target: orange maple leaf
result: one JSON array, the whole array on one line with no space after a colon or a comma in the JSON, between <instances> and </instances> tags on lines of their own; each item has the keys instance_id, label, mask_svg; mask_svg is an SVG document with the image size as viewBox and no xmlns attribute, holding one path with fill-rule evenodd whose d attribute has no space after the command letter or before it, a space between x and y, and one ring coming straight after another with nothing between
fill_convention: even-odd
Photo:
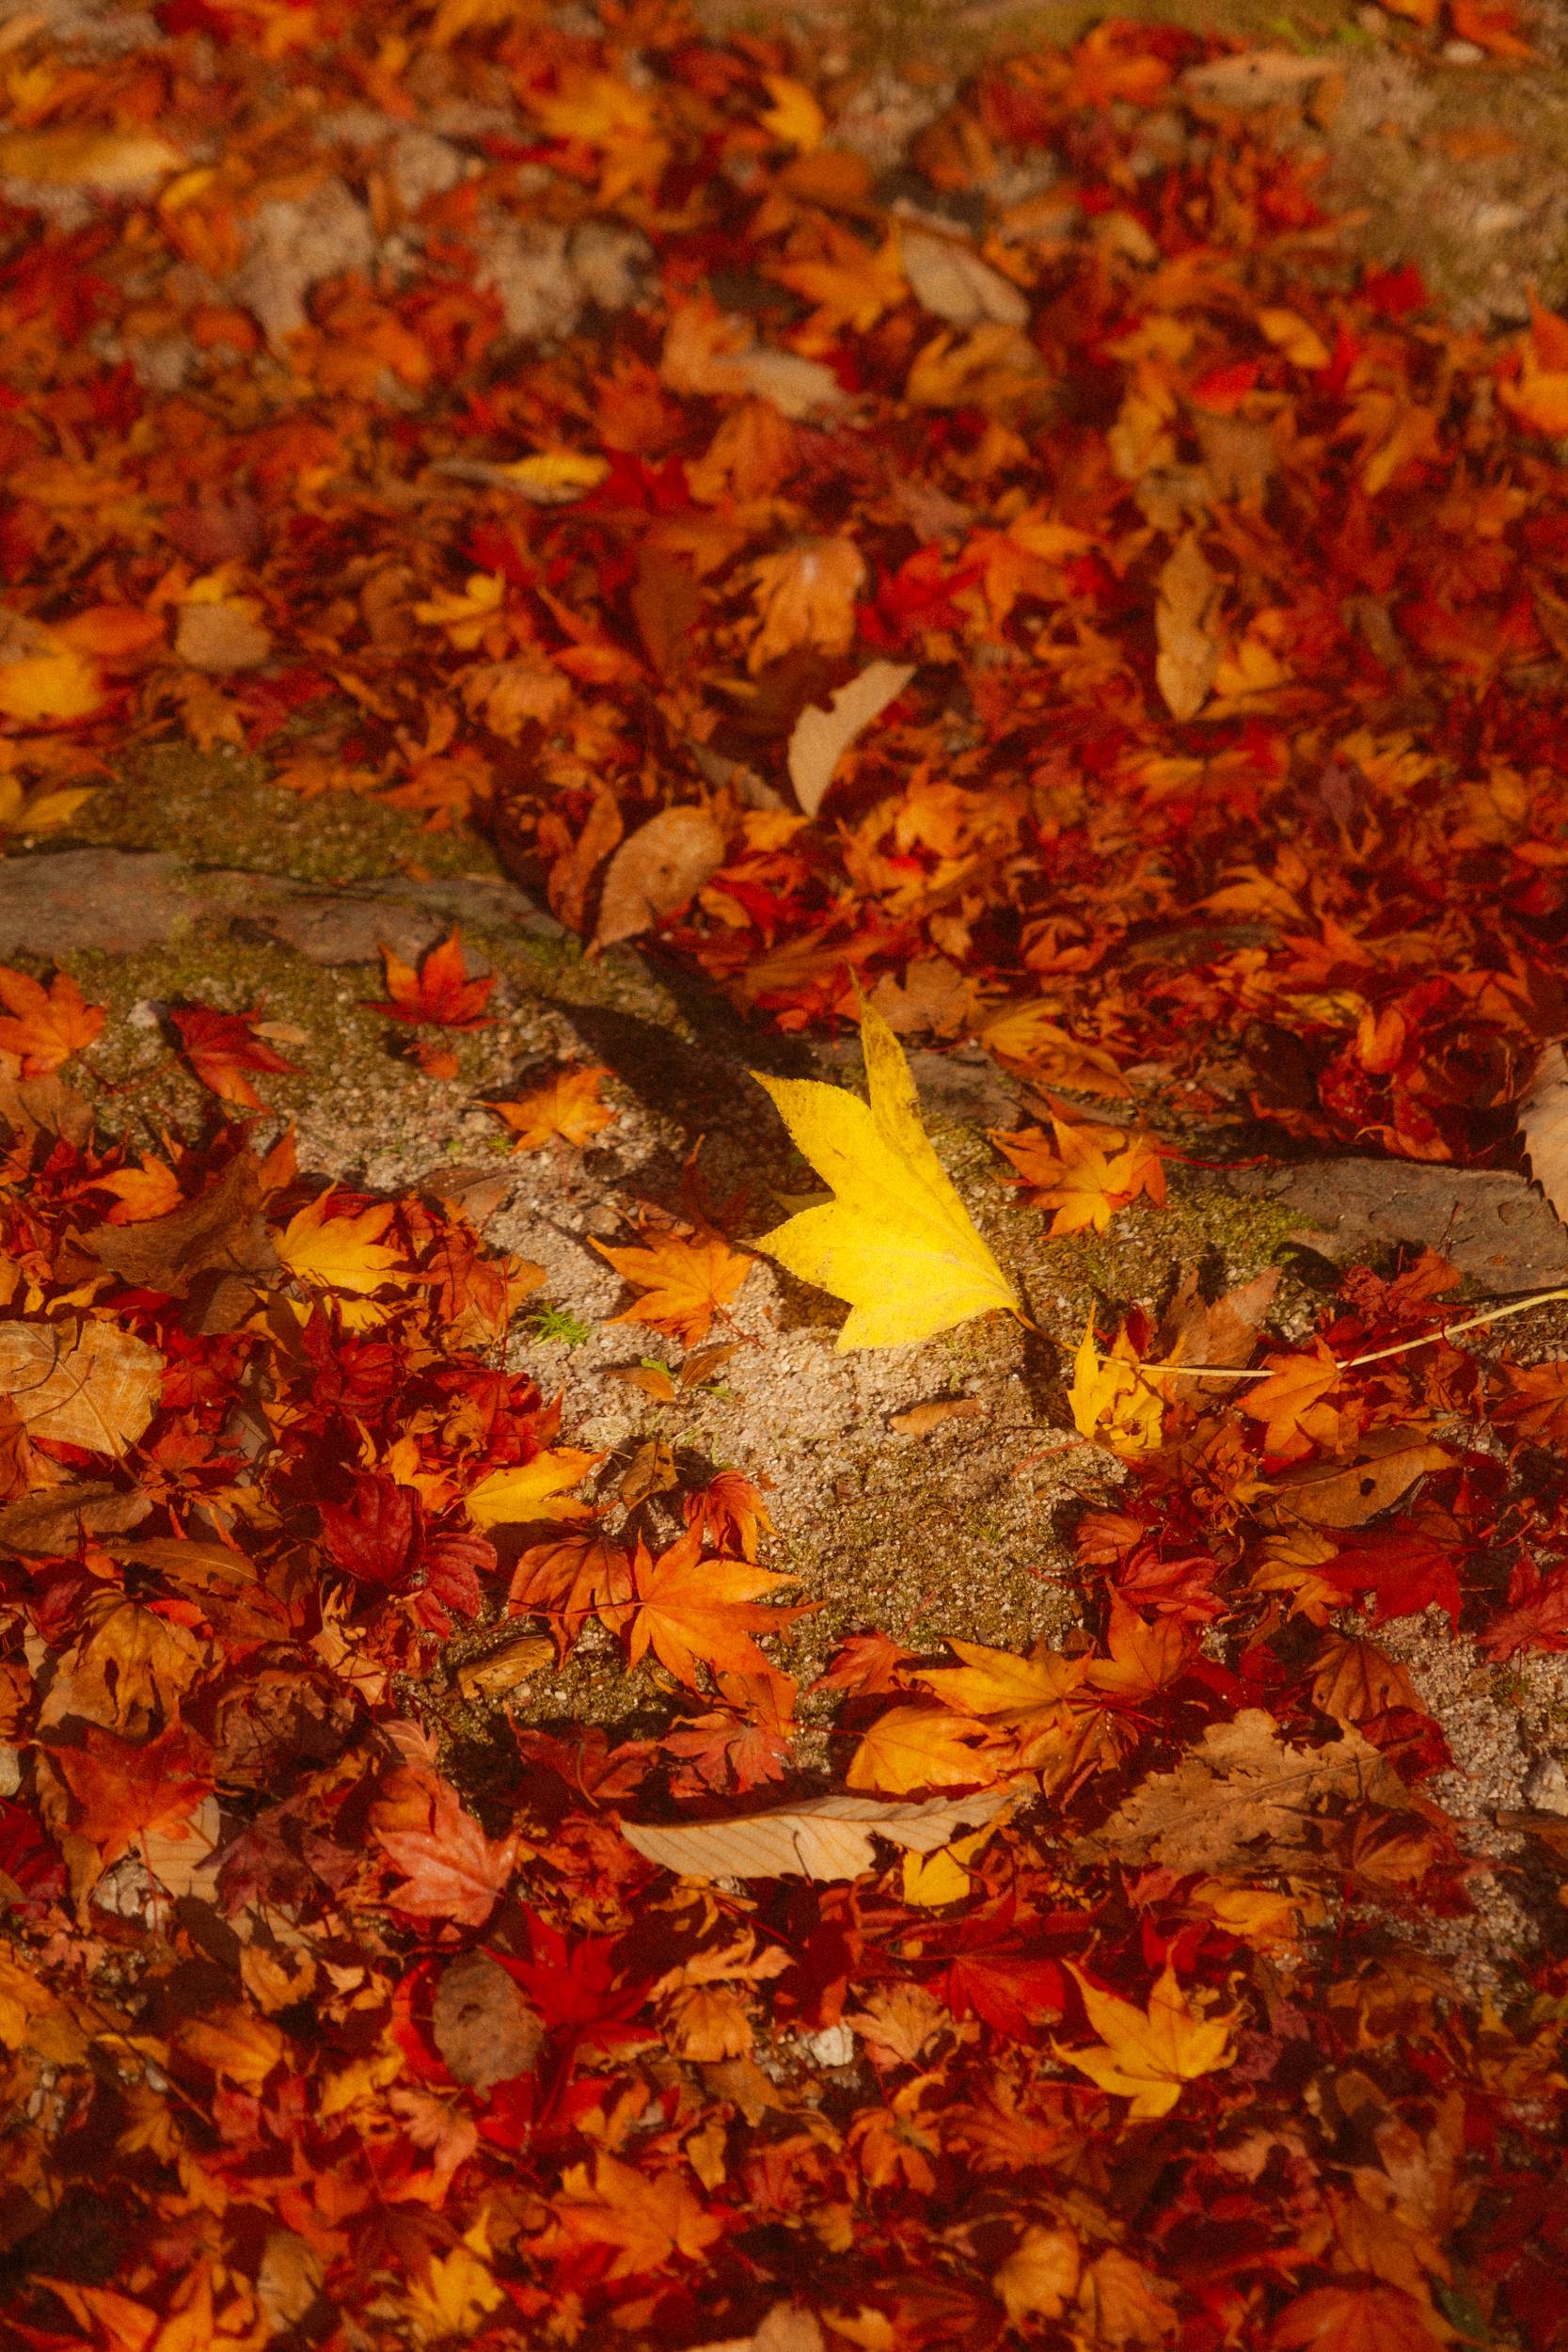
<instances>
[{"instance_id":1,"label":"orange maple leaf","mask_svg":"<svg viewBox=\"0 0 1568 2352\"><path fill-rule=\"evenodd\" d=\"M47 986L9 967L0 966L0 1000L8 1009L0 1020L0 1051L20 1057L22 1077L47 1075L94 1041L103 1025L104 1009L87 1005L75 981L67 974L57 972Z\"/></svg>"},{"instance_id":2,"label":"orange maple leaf","mask_svg":"<svg viewBox=\"0 0 1568 2352\"><path fill-rule=\"evenodd\" d=\"M508 1883L517 1857L518 1842L515 1833L490 1840L447 1782L434 1779L427 1785L428 1819L422 1825L376 1828L377 1841L389 1861L405 1875L387 1899L394 1909L408 1915L457 1925L483 1926Z\"/></svg>"},{"instance_id":3,"label":"orange maple leaf","mask_svg":"<svg viewBox=\"0 0 1568 2352\"><path fill-rule=\"evenodd\" d=\"M246 1078L245 1072L271 1073L292 1073L296 1067L282 1057L257 1033L258 1013L228 1014L199 1006L174 1009L170 1016L178 1031L185 1056L198 1078L223 1100L251 1110L266 1107Z\"/></svg>"},{"instance_id":4,"label":"orange maple leaf","mask_svg":"<svg viewBox=\"0 0 1568 2352\"><path fill-rule=\"evenodd\" d=\"M1085 1230L1104 1232L1114 1212L1144 1194L1157 1206L1164 1205L1166 1191L1160 1147L1148 1136L1099 1125L1074 1125L1053 1118L1051 1142L1037 1126L1012 1132L990 1131L990 1137L1029 1187L1029 1205L1055 1210L1050 1230L1051 1237Z\"/></svg>"},{"instance_id":5,"label":"orange maple leaf","mask_svg":"<svg viewBox=\"0 0 1568 2352\"><path fill-rule=\"evenodd\" d=\"M468 978L458 928L454 928L449 936L428 950L416 970L384 942L381 947L388 998L374 1002L371 1008L400 1023L424 1023L467 1029L488 1025L491 1018L482 1010L497 984L494 973Z\"/></svg>"},{"instance_id":6,"label":"orange maple leaf","mask_svg":"<svg viewBox=\"0 0 1568 2352\"><path fill-rule=\"evenodd\" d=\"M583 1531L529 1548L520 1555L508 1593L507 1613L545 1615L552 1619L559 1654L564 1656L590 1615L596 1614L614 1630L629 1616L633 1595L631 1561L624 1549L597 1531Z\"/></svg>"},{"instance_id":7,"label":"orange maple leaf","mask_svg":"<svg viewBox=\"0 0 1568 2352\"><path fill-rule=\"evenodd\" d=\"M581 1148L616 1119L617 1113L603 1102L600 1089L610 1073L604 1067L565 1065L517 1099L492 1102L486 1106L514 1133L515 1152L538 1150L554 1138Z\"/></svg>"},{"instance_id":8,"label":"orange maple leaf","mask_svg":"<svg viewBox=\"0 0 1568 2352\"><path fill-rule=\"evenodd\" d=\"M693 1345L705 1338L716 1313L725 1311L751 1271L752 1260L732 1249L720 1233L705 1228L688 1235L663 1232L635 1247L614 1248L595 1240L594 1246L631 1286L644 1295L610 1322L636 1322Z\"/></svg>"},{"instance_id":9,"label":"orange maple leaf","mask_svg":"<svg viewBox=\"0 0 1568 2352\"><path fill-rule=\"evenodd\" d=\"M591 2177L585 2166L572 2166L562 2177L563 2195L554 2207L560 2225L567 2236L615 2249L609 2277L620 2279L657 2269L678 2255L691 2262L701 2258L722 2233L722 2220L707 2212L679 2173L670 2171L650 2175L601 2152Z\"/></svg>"},{"instance_id":10,"label":"orange maple leaf","mask_svg":"<svg viewBox=\"0 0 1568 2352\"><path fill-rule=\"evenodd\" d=\"M1320 1342L1316 1352L1270 1358L1271 1376L1248 1387L1241 1401L1243 1411L1266 1424L1263 1443L1268 1455L1289 1461L1301 1459L1338 1426L1338 1416L1323 1402L1341 1378L1338 1364Z\"/></svg>"},{"instance_id":11,"label":"orange maple leaf","mask_svg":"<svg viewBox=\"0 0 1568 2352\"><path fill-rule=\"evenodd\" d=\"M1390 2285L1338 2284L1316 2288L1297 2296L1278 2314L1268 2339L1270 2352L1433 2352L1433 2347L1451 2342L1451 2333L1431 2304Z\"/></svg>"},{"instance_id":12,"label":"orange maple leaf","mask_svg":"<svg viewBox=\"0 0 1568 2352\"><path fill-rule=\"evenodd\" d=\"M655 1560L640 1539L633 1567L636 1605L627 1629L629 1657L634 1665L651 1649L670 1673L690 1688L698 1687L697 1664L702 1661L715 1670L767 1676L769 1663L751 1636L760 1630L781 1630L813 1604L785 1608L759 1605L757 1597L799 1581L737 1560L703 1555L699 1531L689 1529Z\"/></svg>"}]
</instances>

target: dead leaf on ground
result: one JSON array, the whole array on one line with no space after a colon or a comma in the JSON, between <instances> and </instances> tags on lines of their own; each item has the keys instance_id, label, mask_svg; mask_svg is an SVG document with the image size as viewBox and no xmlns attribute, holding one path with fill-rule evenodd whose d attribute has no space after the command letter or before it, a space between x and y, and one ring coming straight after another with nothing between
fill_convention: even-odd
<instances>
[{"instance_id":1,"label":"dead leaf on ground","mask_svg":"<svg viewBox=\"0 0 1568 2352\"><path fill-rule=\"evenodd\" d=\"M1259 1517L1269 1525L1288 1525L1293 1521L1338 1529L1357 1528L1398 1502L1422 1475L1446 1467L1453 1457L1447 1449L1432 1440L1394 1446L1385 1453L1349 1465L1313 1463L1285 1473L1258 1503Z\"/></svg>"},{"instance_id":2,"label":"dead leaf on ground","mask_svg":"<svg viewBox=\"0 0 1568 2352\"><path fill-rule=\"evenodd\" d=\"M915 665L877 660L832 694L827 709L813 704L801 711L790 736L787 755L788 772L799 804L806 815L816 816L832 784L839 760L857 737L896 698L915 674Z\"/></svg>"},{"instance_id":3,"label":"dead leaf on ground","mask_svg":"<svg viewBox=\"0 0 1568 2352\"><path fill-rule=\"evenodd\" d=\"M970 1396L934 1400L920 1404L891 1415L888 1422L888 1429L902 1436L921 1437L952 1421L984 1418L988 1409L981 1400Z\"/></svg>"},{"instance_id":4,"label":"dead leaf on ground","mask_svg":"<svg viewBox=\"0 0 1568 2352\"><path fill-rule=\"evenodd\" d=\"M879 1836L908 1851L925 1854L936 1851L961 1832L990 1823L1011 1801L1014 1789L995 1785L965 1795L911 1803L835 1794L800 1804L723 1820L664 1827L621 1821L622 1834L644 1857L680 1875L704 1879L801 1876L816 1881L850 1880L875 1867L875 1838Z\"/></svg>"},{"instance_id":5,"label":"dead leaf on ground","mask_svg":"<svg viewBox=\"0 0 1568 2352\"><path fill-rule=\"evenodd\" d=\"M554 1658L554 1645L546 1636L521 1633L485 1654L464 1662L457 1670L457 1686L460 1696L470 1701L501 1697L519 1687Z\"/></svg>"},{"instance_id":6,"label":"dead leaf on ground","mask_svg":"<svg viewBox=\"0 0 1568 2352\"><path fill-rule=\"evenodd\" d=\"M496 2085L533 2072L546 2039L540 2019L505 1968L483 1952L473 1951L449 1963L440 1974L432 2009L432 2034L442 2059L454 2079L485 2097Z\"/></svg>"},{"instance_id":7,"label":"dead leaf on ground","mask_svg":"<svg viewBox=\"0 0 1568 2352\"><path fill-rule=\"evenodd\" d=\"M1401 1784L1376 1750L1358 1732L1347 1727L1337 1740L1313 1751L1290 1746L1266 1711L1246 1708L1227 1724L1213 1724L1175 1771L1148 1775L1103 1826L1080 1844L1085 1855L1112 1854L1125 1861L1154 1861L1182 1875L1239 1868L1275 1856L1297 1867L1325 1807L1338 1799L1354 1804L1370 1799L1398 1806L1403 1802Z\"/></svg>"},{"instance_id":8,"label":"dead leaf on ground","mask_svg":"<svg viewBox=\"0 0 1568 2352\"><path fill-rule=\"evenodd\" d=\"M165 1361L156 1349L118 1326L103 1322L54 1322L0 1325L0 1393L11 1399L29 1437L118 1455L143 1435L158 1405Z\"/></svg>"},{"instance_id":9,"label":"dead leaf on ground","mask_svg":"<svg viewBox=\"0 0 1568 2352\"><path fill-rule=\"evenodd\" d=\"M1304 96L1330 77L1342 82L1342 70L1329 57L1304 56L1295 50L1254 50L1243 54L1225 56L1188 69L1180 77L1180 90L1201 99L1242 109L1302 103Z\"/></svg>"},{"instance_id":10,"label":"dead leaf on ground","mask_svg":"<svg viewBox=\"0 0 1568 2352\"><path fill-rule=\"evenodd\" d=\"M659 812L623 842L611 857L606 872L593 945L597 949L637 936L690 900L724 859L724 839L720 826L705 810L686 804Z\"/></svg>"},{"instance_id":11,"label":"dead leaf on ground","mask_svg":"<svg viewBox=\"0 0 1568 2352\"><path fill-rule=\"evenodd\" d=\"M1221 649L1213 631L1218 611L1220 587L1195 530L1180 540L1159 574L1156 628L1158 649L1155 679L1171 716L1182 723L1198 714L1214 681Z\"/></svg>"},{"instance_id":12,"label":"dead leaf on ground","mask_svg":"<svg viewBox=\"0 0 1568 2352\"><path fill-rule=\"evenodd\" d=\"M1188 1268L1159 1326L1150 1351L1151 1359L1239 1368L1250 1363L1259 1333L1279 1285L1280 1268L1271 1266L1248 1282L1232 1289L1218 1299L1206 1302L1199 1291L1196 1270ZM1189 1402L1229 1390L1234 1384L1188 1375L1170 1380L1166 1392L1175 1401Z\"/></svg>"},{"instance_id":13,"label":"dead leaf on ground","mask_svg":"<svg viewBox=\"0 0 1568 2352\"><path fill-rule=\"evenodd\" d=\"M901 230L900 248L905 276L923 309L955 326L968 328L989 321L1021 328L1029 324L1029 304L1022 291L990 265L961 237L906 225Z\"/></svg>"},{"instance_id":14,"label":"dead leaf on ground","mask_svg":"<svg viewBox=\"0 0 1568 2352\"><path fill-rule=\"evenodd\" d=\"M1568 1224L1568 1058L1560 1042L1553 1042L1541 1053L1528 1090L1518 1105L1519 1133L1532 1174L1559 1218Z\"/></svg>"},{"instance_id":15,"label":"dead leaf on ground","mask_svg":"<svg viewBox=\"0 0 1568 2352\"><path fill-rule=\"evenodd\" d=\"M273 642L270 633L251 610L240 602L189 603L181 610L175 636L175 652L183 662L205 674L219 675L259 668L272 657Z\"/></svg>"},{"instance_id":16,"label":"dead leaf on ground","mask_svg":"<svg viewBox=\"0 0 1568 2352\"><path fill-rule=\"evenodd\" d=\"M103 1536L121 1533L138 1524L153 1507L150 1498L136 1491L123 1491L91 1481L70 1481L66 1485L19 1496L0 1508L0 1547L26 1556L69 1555L74 1552L83 1535Z\"/></svg>"},{"instance_id":17,"label":"dead leaf on ground","mask_svg":"<svg viewBox=\"0 0 1568 2352\"><path fill-rule=\"evenodd\" d=\"M165 1216L128 1225L99 1224L79 1236L82 1249L128 1284L183 1298L199 1277L211 1273L230 1274L258 1283L278 1276L282 1270L261 1213L264 1193L261 1166L247 1150L236 1154L217 1178L193 1199Z\"/></svg>"}]
</instances>

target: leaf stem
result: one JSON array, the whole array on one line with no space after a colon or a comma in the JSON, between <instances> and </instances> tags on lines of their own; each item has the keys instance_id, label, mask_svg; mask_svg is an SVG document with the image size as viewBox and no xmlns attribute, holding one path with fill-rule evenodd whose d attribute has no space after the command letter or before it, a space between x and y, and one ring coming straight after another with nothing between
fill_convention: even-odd
<instances>
[{"instance_id":1,"label":"leaf stem","mask_svg":"<svg viewBox=\"0 0 1568 2352\"><path fill-rule=\"evenodd\" d=\"M1336 1370L1343 1372L1391 1359L1480 1327L1485 1327L1548 1303L1568 1300L1568 1287L1560 1287L1527 1295L1409 1340L1336 1361ZM1136 1369L1141 1374L1158 1373L1212 1379L1262 1380L1275 1376L1271 1369L1203 1365L1171 1359L1141 1363Z\"/></svg>"}]
</instances>

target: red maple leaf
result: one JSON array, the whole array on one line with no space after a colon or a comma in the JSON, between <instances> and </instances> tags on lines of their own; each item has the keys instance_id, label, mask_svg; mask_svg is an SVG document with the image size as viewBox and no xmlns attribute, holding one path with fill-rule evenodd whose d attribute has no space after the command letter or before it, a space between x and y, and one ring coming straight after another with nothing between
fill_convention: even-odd
<instances>
[{"instance_id":1,"label":"red maple leaf","mask_svg":"<svg viewBox=\"0 0 1568 2352\"><path fill-rule=\"evenodd\" d=\"M245 1073L287 1073L296 1069L257 1033L258 1013L226 1014L199 1006L173 1009L170 1016L180 1035L182 1049L197 1077L223 1100L258 1111L266 1107L246 1078Z\"/></svg>"}]
</instances>

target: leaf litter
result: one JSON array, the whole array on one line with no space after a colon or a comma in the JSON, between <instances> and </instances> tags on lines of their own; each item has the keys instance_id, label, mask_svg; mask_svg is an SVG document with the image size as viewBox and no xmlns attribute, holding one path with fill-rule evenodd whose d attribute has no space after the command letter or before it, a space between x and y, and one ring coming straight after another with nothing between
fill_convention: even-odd
<instances>
[{"instance_id":1,"label":"leaf litter","mask_svg":"<svg viewBox=\"0 0 1568 2352\"><path fill-rule=\"evenodd\" d=\"M1427 1924L1466 1916L1490 1868L1437 1799L1445 1735L1374 1626L1442 1611L1497 1662L1568 1647L1562 1366L1513 1356L1439 1259L1358 1266L1288 1332L1269 1285L1205 1285L1088 1332L1054 1411L1117 1475L1072 1527L1082 1627L1025 1651L863 1626L802 1692L791 1636L816 1597L776 1565L762 1484L653 1430L612 1461L507 1356L509 1330L543 1271L484 1240L471 1185L327 1184L244 1138L297 1037L263 1007L172 1006L169 1034L214 1101L204 1127L135 1135L84 1057L109 1030L70 976L22 971L4 982L0 2037L15 2123L0 2252L9 2317L27 2344L741 2344L770 2352L964 2344L1560 2344L1562 1906L1547 1902L1483 2001L1431 1961ZM438 829L479 818L560 917L603 951L645 936L785 1034L861 1018L871 1095L774 1076L768 1090L836 1195L758 1241L746 1205L642 1200L604 1258L633 1296L622 1315L693 1354L638 1366L649 1412L679 1408L763 1311L754 1247L850 1304L847 1344L899 1345L1021 1299L929 1140L894 1034L980 1042L1052 1120L998 1140L1063 1237L1159 1211L1166 1167L1201 1136L1493 1165L1565 1019L1549 955L1562 865L1552 740L1568 328L1545 311L1497 342L1447 330L1411 274L1329 266L1300 119L1329 69L1122 24L987 69L919 134L914 166L984 227L911 225L836 127L843 94L767 35L716 42L657 10L572 22L452 0L362 26L342 9L176 2L150 34L93 51L29 18L7 47L8 611L0 644L7 829L71 821L114 748L166 730L264 754L286 789L375 794ZM568 1063L493 1106L525 1152L593 1150L612 1123L596 1068ZM641 1664L645 1705L620 1735L508 1705L592 1643ZM455 931L415 963L386 953L388 1019L467 1033L494 1017ZM1509 55L1511 8L1402 12ZM962 1444L970 1397L904 1414L908 1434ZM429 1085L457 1082L453 1046L416 1041Z\"/></svg>"}]
</instances>

